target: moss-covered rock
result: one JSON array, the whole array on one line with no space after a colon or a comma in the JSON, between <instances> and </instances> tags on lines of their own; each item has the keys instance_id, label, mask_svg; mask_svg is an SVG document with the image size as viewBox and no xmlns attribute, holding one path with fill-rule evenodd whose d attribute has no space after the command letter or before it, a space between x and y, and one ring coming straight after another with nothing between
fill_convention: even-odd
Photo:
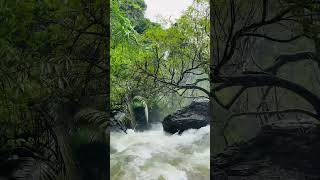
<instances>
[{"instance_id":1,"label":"moss-covered rock","mask_svg":"<svg viewBox=\"0 0 320 180\"><path fill-rule=\"evenodd\" d=\"M144 98L140 96L135 96L130 104L130 112L132 115L132 124L133 129L138 130L144 130L148 128L149 127L148 112L148 107L146 102Z\"/></svg>"}]
</instances>

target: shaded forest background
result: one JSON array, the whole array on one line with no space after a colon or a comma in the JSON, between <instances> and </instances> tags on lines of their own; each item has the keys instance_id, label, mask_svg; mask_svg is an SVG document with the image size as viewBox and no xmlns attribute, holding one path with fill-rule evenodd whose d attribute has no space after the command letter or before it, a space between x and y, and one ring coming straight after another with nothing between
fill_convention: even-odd
<instances>
[{"instance_id":1,"label":"shaded forest background","mask_svg":"<svg viewBox=\"0 0 320 180\"><path fill-rule=\"evenodd\" d=\"M221 152L226 146L253 138L259 132L261 127L270 122L287 119L319 119L319 84L319 31L319 1L272 0L246 1L211 1L211 73L210 77L212 95L214 130L211 136L212 154Z\"/></svg>"},{"instance_id":2,"label":"shaded forest background","mask_svg":"<svg viewBox=\"0 0 320 180\"><path fill-rule=\"evenodd\" d=\"M92 0L80 1L75 0L65 1L36 0L26 1L13 1L0 1L0 20L1 24L0 37L0 54L1 60L0 85L0 179L107 179L108 169L106 168L108 164L107 139L105 133L108 121L108 92L109 82L107 78L109 71L108 67L109 29L109 1Z\"/></svg>"}]
</instances>

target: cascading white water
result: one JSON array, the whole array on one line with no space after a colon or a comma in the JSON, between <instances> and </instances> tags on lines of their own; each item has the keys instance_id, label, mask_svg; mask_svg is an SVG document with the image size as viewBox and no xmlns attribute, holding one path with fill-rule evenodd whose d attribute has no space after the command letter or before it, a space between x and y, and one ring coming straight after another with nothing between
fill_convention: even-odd
<instances>
[{"instance_id":1,"label":"cascading white water","mask_svg":"<svg viewBox=\"0 0 320 180\"><path fill-rule=\"evenodd\" d=\"M210 180L210 127L207 126L197 130L191 129L184 132L180 135L176 134L172 135L166 134L163 130L161 124L153 124L151 130L140 132L135 132L132 130L127 130L128 134L117 132L111 132L111 152L110 156L111 162L111 180Z\"/></svg>"}]
</instances>

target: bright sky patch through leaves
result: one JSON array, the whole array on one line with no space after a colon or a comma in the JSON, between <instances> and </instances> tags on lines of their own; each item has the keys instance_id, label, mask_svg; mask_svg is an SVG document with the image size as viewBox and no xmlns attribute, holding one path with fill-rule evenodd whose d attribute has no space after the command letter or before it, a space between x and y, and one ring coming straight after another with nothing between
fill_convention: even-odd
<instances>
[{"instance_id":1,"label":"bright sky patch through leaves","mask_svg":"<svg viewBox=\"0 0 320 180\"><path fill-rule=\"evenodd\" d=\"M183 11L185 11L189 5L190 6L192 4L193 0L144 0L147 5L147 9L144 16L154 22L160 22L160 17L169 18L173 21L181 16Z\"/></svg>"}]
</instances>

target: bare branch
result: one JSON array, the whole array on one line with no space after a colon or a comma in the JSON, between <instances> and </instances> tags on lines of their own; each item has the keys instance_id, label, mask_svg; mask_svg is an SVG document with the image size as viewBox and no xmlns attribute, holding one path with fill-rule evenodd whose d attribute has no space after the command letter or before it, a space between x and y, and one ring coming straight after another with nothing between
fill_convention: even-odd
<instances>
[{"instance_id":1,"label":"bare branch","mask_svg":"<svg viewBox=\"0 0 320 180\"><path fill-rule=\"evenodd\" d=\"M242 33L241 36L246 36L257 37L266 39L272 41L280 43L286 43L294 41L302 37L304 37L304 35L299 35L292 37L288 39L278 39L271 37L270 37L266 35L254 33Z\"/></svg>"}]
</instances>

